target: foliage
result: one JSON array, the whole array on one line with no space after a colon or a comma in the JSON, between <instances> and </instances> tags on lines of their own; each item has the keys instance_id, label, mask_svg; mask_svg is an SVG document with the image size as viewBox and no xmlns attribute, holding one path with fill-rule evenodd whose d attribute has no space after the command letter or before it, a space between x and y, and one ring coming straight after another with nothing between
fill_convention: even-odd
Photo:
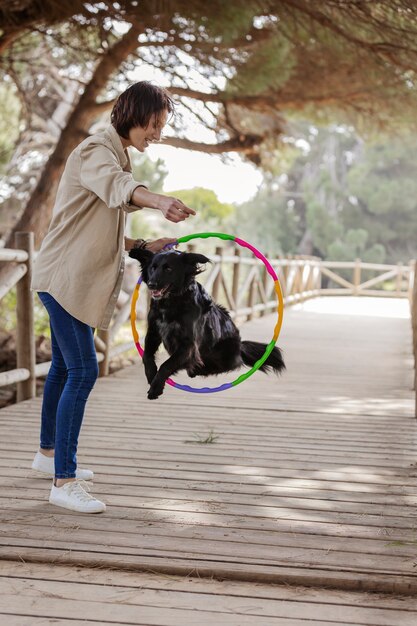
<instances>
[{"instance_id":1,"label":"foliage","mask_svg":"<svg viewBox=\"0 0 417 626\"><path fill-rule=\"evenodd\" d=\"M0 175L4 174L8 163L12 155L15 144L19 136L20 103L16 95L16 90L12 84L8 83L3 83L0 87Z\"/></svg>"},{"instance_id":2,"label":"foliage","mask_svg":"<svg viewBox=\"0 0 417 626\"><path fill-rule=\"evenodd\" d=\"M182 100L181 113L175 121L177 134L188 134L183 122L187 115L213 129L217 144L229 138L228 149L241 149L255 161L262 159L263 143L271 140L271 135L279 138L290 114L328 122L336 112L339 120L361 122L366 118L368 128L404 120L415 125L415 73L417 69L417 9L406 0L381 0L377 3L326 0L320 3L267 0L215 0L209 3L198 0L139 3L127 0L117 3L43 2L28 0L28 11L21 11L0 0L0 26L11 35L2 42L7 49L0 67L20 85L26 81L25 75L39 76L58 67L63 74L68 67L74 79L87 85L95 68L121 39L129 26L138 29L138 47L134 54L129 51L100 99L110 101L131 82L130 73L146 63L161 71L161 77ZM248 114L269 118L263 130L258 130L256 137L245 123ZM45 49L53 50L54 64L43 62ZM218 105L217 109L197 106L200 99ZM190 139L188 145L197 149L211 150ZM41 54L30 55L31 50L41 49ZM176 137L170 137L169 142L175 144Z\"/></svg>"},{"instance_id":3,"label":"foliage","mask_svg":"<svg viewBox=\"0 0 417 626\"><path fill-rule=\"evenodd\" d=\"M394 138L381 135L377 141L365 144L351 127L334 126L319 128L303 123L297 130L300 149L286 173L278 177L268 176L255 198L241 207L238 212L240 232L250 234L254 242L267 247L276 241L275 252L314 254L323 258L343 261L358 258L368 262L406 262L417 255L417 136L411 135Z\"/></svg>"},{"instance_id":4,"label":"foliage","mask_svg":"<svg viewBox=\"0 0 417 626\"><path fill-rule=\"evenodd\" d=\"M153 161L143 154L140 154L135 151L132 156L132 171L134 179L142 183L151 190L156 193L162 193L164 182L168 174L164 161L159 158L155 161Z\"/></svg>"},{"instance_id":5,"label":"foliage","mask_svg":"<svg viewBox=\"0 0 417 626\"><path fill-rule=\"evenodd\" d=\"M117 95L139 76L143 67L151 66L178 99L178 114L174 117L172 132L163 140L170 145L208 152L236 151L272 172L278 170L284 135L291 136L295 123L308 118L321 126L355 124L363 136L372 136L382 128L416 127L417 7L408 0L380 0L376 3L347 0L325 0L317 4L307 0L238 0L141 2L122 0L117 3L90 3L29 0L11 3L0 0L0 77L15 83L27 129L15 149L20 155L19 171L7 171L8 216L24 213L15 228L34 228L41 236L52 208L55 186L70 151L109 112ZM303 175L300 161L291 173L295 182L302 179L297 191L305 196L304 203L294 198L293 210L306 248L306 233L315 240L316 251L326 256L344 221L339 218L349 200L341 191L348 166L339 136L340 154L335 154L338 168L327 167L325 160L321 171ZM207 141L199 141L194 129L205 127ZM369 237L367 246L375 244Z\"/></svg>"},{"instance_id":6,"label":"foliage","mask_svg":"<svg viewBox=\"0 0 417 626\"><path fill-rule=\"evenodd\" d=\"M239 206L234 217L233 232L257 246L263 253L267 253L271 256L283 255L295 252L298 240L301 236L299 216L295 213L293 202L286 202L284 198L278 194L276 185L271 179L266 181L253 199Z\"/></svg>"},{"instance_id":7,"label":"foliage","mask_svg":"<svg viewBox=\"0 0 417 626\"><path fill-rule=\"evenodd\" d=\"M194 224L220 224L225 222L233 213L235 209L233 205L225 203L221 203L213 190L197 187L191 189L170 191L170 195L178 198L188 206L194 209L198 213L193 220Z\"/></svg>"},{"instance_id":8,"label":"foliage","mask_svg":"<svg viewBox=\"0 0 417 626\"><path fill-rule=\"evenodd\" d=\"M345 220L348 227L354 221L360 221L369 234L369 243L373 245L382 244L387 252L387 256L393 261L406 261L417 256L417 136L408 136L364 146L362 155L350 170L348 177L349 193L358 200Z\"/></svg>"},{"instance_id":9,"label":"foliage","mask_svg":"<svg viewBox=\"0 0 417 626\"><path fill-rule=\"evenodd\" d=\"M202 188L194 188L191 189L163 192L180 199L188 206L196 210L197 215L183 224L173 225L162 218L157 212L149 211L144 212L138 211L130 215L130 233L133 238L155 239L164 236L177 237L193 232L215 230L226 228L235 210L233 205L220 202L214 191ZM168 173L164 162L161 158L153 161L144 155L134 157L132 166L135 179L144 183L151 191L162 192L165 179Z\"/></svg>"},{"instance_id":10,"label":"foliage","mask_svg":"<svg viewBox=\"0 0 417 626\"><path fill-rule=\"evenodd\" d=\"M386 260L386 251L384 245L380 244L374 244L368 248L367 246L369 235L365 229L349 229L344 238L340 237L328 245L328 258L335 261L349 261L358 258L365 262L382 263Z\"/></svg>"},{"instance_id":11,"label":"foliage","mask_svg":"<svg viewBox=\"0 0 417 626\"><path fill-rule=\"evenodd\" d=\"M153 161L145 155L134 154L132 158L132 170L135 180L142 183L152 191L157 193L162 192L164 181L168 173L164 162L161 158ZM129 215L129 224L128 228L129 234L134 238L155 239L163 235L158 230L158 222L155 215L149 212L137 211Z\"/></svg>"},{"instance_id":12,"label":"foliage","mask_svg":"<svg viewBox=\"0 0 417 626\"><path fill-rule=\"evenodd\" d=\"M16 311L17 305L16 292L16 288L12 288L0 301L0 330L10 332L16 328ZM34 301L34 331L36 336L50 336L49 318L45 308L42 304L37 296L35 294Z\"/></svg>"}]
</instances>

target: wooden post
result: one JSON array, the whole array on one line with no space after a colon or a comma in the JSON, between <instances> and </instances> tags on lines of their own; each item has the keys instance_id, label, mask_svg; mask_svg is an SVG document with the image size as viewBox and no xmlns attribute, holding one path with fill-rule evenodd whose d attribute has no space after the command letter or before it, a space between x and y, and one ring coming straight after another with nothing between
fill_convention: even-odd
<instances>
[{"instance_id":1,"label":"wooden post","mask_svg":"<svg viewBox=\"0 0 417 626\"><path fill-rule=\"evenodd\" d=\"M355 263L353 277L353 284L354 286L353 291L353 295L359 295L359 288L361 281L361 259L357 258L356 260L355 258Z\"/></svg>"},{"instance_id":2,"label":"wooden post","mask_svg":"<svg viewBox=\"0 0 417 626\"><path fill-rule=\"evenodd\" d=\"M34 328L34 309L33 294L30 288L32 274L32 270L34 246L34 237L33 232L17 232L15 235L15 245L17 249L25 250L28 254L28 258L26 262L27 270L25 274L19 281L16 286L17 296L17 330L16 346L17 368L26 368L29 372L29 378L17 384L17 402L31 398L36 397L36 381L35 372L36 358Z\"/></svg>"},{"instance_id":3,"label":"wooden post","mask_svg":"<svg viewBox=\"0 0 417 626\"><path fill-rule=\"evenodd\" d=\"M97 331L97 335L101 342L105 344L105 348L103 352L104 356L103 360L99 364L99 377L106 376L109 374L109 355L110 345L109 347L110 339L110 329L105 330L101 329Z\"/></svg>"},{"instance_id":4,"label":"wooden post","mask_svg":"<svg viewBox=\"0 0 417 626\"><path fill-rule=\"evenodd\" d=\"M214 281L212 289L212 298L217 301L220 285L221 283L222 265L223 248L219 246L215 248L215 254L219 256L220 256L219 265L220 265L218 274L217 275Z\"/></svg>"},{"instance_id":5,"label":"wooden post","mask_svg":"<svg viewBox=\"0 0 417 626\"><path fill-rule=\"evenodd\" d=\"M397 267L396 288L396 293L399 297L401 295L402 289L403 269L402 271L403 264L400 262L397 263Z\"/></svg>"},{"instance_id":6,"label":"wooden post","mask_svg":"<svg viewBox=\"0 0 417 626\"><path fill-rule=\"evenodd\" d=\"M415 274L414 276L416 260L415 261L414 259L409 261L408 283L408 287L407 290L410 310L410 314L412 313L413 297L413 288L415 280Z\"/></svg>"},{"instance_id":7,"label":"wooden post","mask_svg":"<svg viewBox=\"0 0 417 626\"><path fill-rule=\"evenodd\" d=\"M248 305L251 309L247 317L248 321L253 319L254 315L253 306L254 308L256 291L255 292L256 286L256 281L257 279L254 275L254 277L251 281L249 286L248 297Z\"/></svg>"},{"instance_id":8,"label":"wooden post","mask_svg":"<svg viewBox=\"0 0 417 626\"><path fill-rule=\"evenodd\" d=\"M415 403L415 417L417 417L417 369L416 365L417 355L417 282L416 278L417 266L417 260L414 263L414 278L412 296L411 316L412 320L413 347L414 359L414 381Z\"/></svg>"},{"instance_id":9,"label":"wooden post","mask_svg":"<svg viewBox=\"0 0 417 626\"><path fill-rule=\"evenodd\" d=\"M301 261L301 265L299 267L299 286L298 290L300 295L299 301L303 303L306 299L306 292L305 271L306 265L305 260L302 255L297 255L297 260Z\"/></svg>"},{"instance_id":10,"label":"wooden post","mask_svg":"<svg viewBox=\"0 0 417 626\"><path fill-rule=\"evenodd\" d=\"M235 304L235 312L237 315L238 308L239 288L240 266L241 249L236 247L235 251L235 255L237 262L233 264L232 292L233 300Z\"/></svg>"},{"instance_id":11,"label":"wooden post","mask_svg":"<svg viewBox=\"0 0 417 626\"><path fill-rule=\"evenodd\" d=\"M316 278L315 287L318 291L318 295L321 295L322 285L322 270L321 265L322 261L323 260L319 259L317 261L317 265L315 269L316 273Z\"/></svg>"},{"instance_id":12,"label":"wooden post","mask_svg":"<svg viewBox=\"0 0 417 626\"><path fill-rule=\"evenodd\" d=\"M300 267L298 263L300 257L297 253L292 258L296 261L295 266L295 274L292 292L294 294L296 303L302 301L301 293L302 289L301 284L301 278Z\"/></svg>"},{"instance_id":13,"label":"wooden post","mask_svg":"<svg viewBox=\"0 0 417 626\"><path fill-rule=\"evenodd\" d=\"M266 266L263 266L262 271L262 285L265 293L266 293L268 288L269 276ZM266 303L263 304L265 304L264 308L260 311L260 316L265 316L267 312ZM268 254L265 254L265 257L268 258Z\"/></svg>"},{"instance_id":14,"label":"wooden post","mask_svg":"<svg viewBox=\"0 0 417 626\"><path fill-rule=\"evenodd\" d=\"M306 260L307 274L306 287L308 292L312 293L314 290L314 269L313 262L309 260Z\"/></svg>"}]
</instances>

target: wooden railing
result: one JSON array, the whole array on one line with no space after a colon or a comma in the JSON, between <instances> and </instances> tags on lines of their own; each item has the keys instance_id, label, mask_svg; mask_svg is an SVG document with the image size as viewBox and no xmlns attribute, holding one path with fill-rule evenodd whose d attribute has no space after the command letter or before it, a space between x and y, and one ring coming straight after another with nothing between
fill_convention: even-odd
<instances>
[{"instance_id":1,"label":"wooden railing","mask_svg":"<svg viewBox=\"0 0 417 626\"><path fill-rule=\"evenodd\" d=\"M17 233L15 238L16 250L0 248L0 261L8 262L1 276L0 291L0 300L15 286L17 302L16 311L16 357L17 369L0 373L0 387L17 382L17 401L36 396L36 368L33 309L33 296L30 290L33 256L33 233Z\"/></svg>"},{"instance_id":2,"label":"wooden railing","mask_svg":"<svg viewBox=\"0 0 417 626\"><path fill-rule=\"evenodd\" d=\"M401 263L393 265L366 263L357 258L354 262L343 262L321 261L320 264L322 279L328 279L330 284L323 287L321 295L353 295L395 297L410 297L410 287L413 268L412 261L407 267ZM349 273L353 277L349 280L341 274ZM388 284L391 290L385 289Z\"/></svg>"},{"instance_id":3,"label":"wooden railing","mask_svg":"<svg viewBox=\"0 0 417 626\"><path fill-rule=\"evenodd\" d=\"M36 378L47 376L51 362L36 363L35 348L34 315L34 295L30 288L32 273L32 265L35 257L33 233L16 233L15 240L16 249L10 249L0 248L0 262L4 266L0 276L0 300L16 285L16 369L0 372L0 387L17 383L17 402L36 396ZM101 375L108 373L108 364L111 359L131 348L132 342L111 347L111 341L123 322L127 319L130 303L129 307L123 306L112 319L112 334L107 331L99 331L94 339Z\"/></svg>"},{"instance_id":4,"label":"wooden railing","mask_svg":"<svg viewBox=\"0 0 417 626\"><path fill-rule=\"evenodd\" d=\"M414 302L417 317L417 302L412 299L415 264L390 266L364 263L360 261L339 263L322 261L316 257L290 257L269 259L279 278L283 292L285 305L292 305L317 296L338 294L407 297ZM32 233L17 233L15 250L0 248L0 260L3 266L0 276L0 299L15 286L17 290L17 368L0 374L0 386L17 383L17 401L35 396L35 378L46 376L51 362L35 364L34 307L33 295L30 290L31 271L34 254ZM212 262L207 271L200 275L199 279L216 300L227 307L237 324L257 316L262 316L276 309L276 297L273 283L261 262L238 248L226 247L216 247L213 254L207 254ZM124 282L109 330L98 332L95 336L95 343L101 376L108 374L110 360L133 347L132 340L120 344L116 344L119 331L129 318L131 294L138 278L138 263L127 258ZM138 318L145 318L148 301L144 285L139 304ZM415 347L417 359L417 321L413 316L413 327L415 331ZM388 280L391 290L385 289ZM196 246L188 246L191 251ZM371 272L372 278L365 276Z\"/></svg>"}]
</instances>

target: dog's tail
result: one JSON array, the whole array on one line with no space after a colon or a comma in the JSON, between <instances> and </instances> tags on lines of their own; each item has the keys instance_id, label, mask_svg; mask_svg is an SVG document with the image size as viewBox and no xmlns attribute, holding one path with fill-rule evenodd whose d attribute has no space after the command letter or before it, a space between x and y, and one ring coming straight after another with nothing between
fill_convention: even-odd
<instances>
[{"instance_id":1,"label":"dog's tail","mask_svg":"<svg viewBox=\"0 0 417 626\"><path fill-rule=\"evenodd\" d=\"M241 346L241 355L244 364L252 368L258 360L262 357L266 349L266 344L250 341L242 341ZM286 369L281 350L275 346L267 358L260 368L261 371L267 373L271 370L277 374L281 373L282 371Z\"/></svg>"}]
</instances>

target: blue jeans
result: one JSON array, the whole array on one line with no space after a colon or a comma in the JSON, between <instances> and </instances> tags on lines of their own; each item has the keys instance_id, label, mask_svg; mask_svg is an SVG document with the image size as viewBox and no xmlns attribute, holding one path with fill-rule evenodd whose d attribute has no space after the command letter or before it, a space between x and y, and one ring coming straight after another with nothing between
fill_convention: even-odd
<instances>
[{"instance_id":1,"label":"blue jeans","mask_svg":"<svg viewBox=\"0 0 417 626\"><path fill-rule=\"evenodd\" d=\"M93 338L94 329L73 317L48 293L40 292L39 297L48 312L50 320L52 351L52 364L45 383L42 408L40 442L41 449L55 449L55 478L75 478L77 462L76 456L79 434L83 419L86 402L98 376L98 367Z\"/></svg>"}]
</instances>

